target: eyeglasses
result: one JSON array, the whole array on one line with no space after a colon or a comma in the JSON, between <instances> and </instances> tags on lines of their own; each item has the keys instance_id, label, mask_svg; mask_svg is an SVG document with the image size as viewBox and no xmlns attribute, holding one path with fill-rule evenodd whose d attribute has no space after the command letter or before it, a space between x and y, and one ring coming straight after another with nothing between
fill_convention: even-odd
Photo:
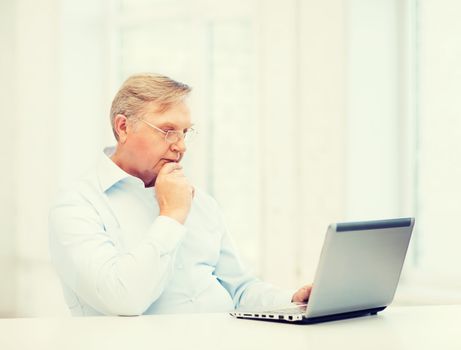
<instances>
[{"instance_id":1,"label":"eyeglasses","mask_svg":"<svg viewBox=\"0 0 461 350\"><path fill-rule=\"evenodd\" d=\"M197 134L196 130L192 128L187 129L185 132L183 132L175 130L169 130L165 131L152 124L148 122L143 119L138 119L141 121L145 123L145 124L158 131L165 135L165 142L169 144L173 144L177 142L181 139L184 139L185 142L189 142L193 137L193 136Z\"/></svg>"}]
</instances>

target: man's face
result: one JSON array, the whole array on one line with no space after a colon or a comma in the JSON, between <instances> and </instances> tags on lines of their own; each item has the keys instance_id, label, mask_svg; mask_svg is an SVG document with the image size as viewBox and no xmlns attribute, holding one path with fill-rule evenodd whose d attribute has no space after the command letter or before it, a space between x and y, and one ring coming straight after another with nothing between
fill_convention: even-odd
<instances>
[{"instance_id":1,"label":"man's face","mask_svg":"<svg viewBox=\"0 0 461 350\"><path fill-rule=\"evenodd\" d=\"M142 179L147 187L153 186L160 170L166 163L175 161L179 162L182 158L186 150L186 146L182 137L176 143L166 143L164 134L141 121L135 118L128 123L126 141L123 145L125 155L129 157L130 173ZM155 103L151 102L146 104L143 109L137 117L144 120L149 123L164 131L172 130L184 132L192 126L189 109L185 102L180 102L170 106L166 111L158 112L159 105Z\"/></svg>"}]
</instances>

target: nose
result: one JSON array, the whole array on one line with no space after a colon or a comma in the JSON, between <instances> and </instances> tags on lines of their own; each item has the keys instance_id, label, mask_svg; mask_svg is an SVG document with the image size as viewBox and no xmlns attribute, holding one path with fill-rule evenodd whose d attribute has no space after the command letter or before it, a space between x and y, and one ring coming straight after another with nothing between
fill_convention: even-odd
<instances>
[{"instance_id":1,"label":"nose","mask_svg":"<svg viewBox=\"0 0 461 350\"><path fill-rule=\"evenodd\" d=\"M185 141L183 137L180 137L178 141L174 143L171 144L170 148L172 152L177 152L175 153L181 154L185 153L187 149Z\"/></svg>"}]
</instances>

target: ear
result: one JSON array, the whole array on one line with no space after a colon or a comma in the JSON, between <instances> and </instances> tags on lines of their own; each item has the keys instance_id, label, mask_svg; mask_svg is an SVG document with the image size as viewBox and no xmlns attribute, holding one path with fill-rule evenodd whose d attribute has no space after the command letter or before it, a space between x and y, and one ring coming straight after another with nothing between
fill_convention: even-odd
<instances>
[{"instance_id":1,"label":"ear","mask_svg":"<svg viewBox=\"0 0 461 350\"><path fill-rule=\"evenodd\" d=\"M127 132L127 118L125 115L119 114L115 116L114 121L114 127L116 132L118 136L118 139L121 144L125 143L128 135Z\"/></svg>"}]
</instances>

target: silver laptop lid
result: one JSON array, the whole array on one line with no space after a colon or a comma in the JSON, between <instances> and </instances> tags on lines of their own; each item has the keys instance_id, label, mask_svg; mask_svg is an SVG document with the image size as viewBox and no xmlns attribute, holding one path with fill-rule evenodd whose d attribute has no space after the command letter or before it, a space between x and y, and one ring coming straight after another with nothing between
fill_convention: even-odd
<instances>
[{"instance_id":1,"label":"silver laptop lid","mask_svg":"<svg viewBox=\"0 0 461 350\"><path fill-rule=\"evenodd\" d=\"M414 218L342 223L334 224L329 226L321 254L306 312L307 317L315 317L386 306L390 304L395 294L414 224Z\"/></svg>"}]
</instances>

